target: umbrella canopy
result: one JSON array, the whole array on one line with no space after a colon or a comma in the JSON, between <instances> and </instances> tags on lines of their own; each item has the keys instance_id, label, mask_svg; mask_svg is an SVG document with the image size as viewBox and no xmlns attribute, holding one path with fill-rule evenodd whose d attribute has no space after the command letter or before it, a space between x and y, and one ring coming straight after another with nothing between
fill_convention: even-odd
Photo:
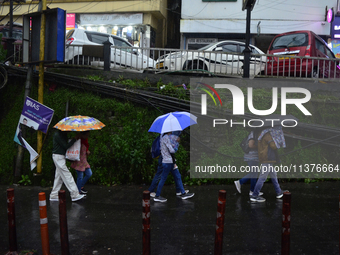
<instances>
[{"instance_id":1,"label":"umbrella canopy","mask_svg":"<svg viewBox=\"0 0 340 255\"><path fill-rule=\"evenodd\" d=\"M194 124L197 124L197 117L192 114L188 112L171 112L173 113L168 113L160 116L156 118L148 131L150 132L154 132L162 134L165 133L176 131L181 131L190 126Z\"/></svg>"},{"instance_id":2,"label":"umbrella canopy","mask_svg":"<svg viewBox=\"0 0 340 255\"><path fill-rule=\"evenodd\" d=\"M98 130L106 126L103 123L96 119L92 117L77 115L79 116L70 116L63 119L58 122L58 123L53 127L62 131L81 131Z\"/></svg>"}]
</instances>

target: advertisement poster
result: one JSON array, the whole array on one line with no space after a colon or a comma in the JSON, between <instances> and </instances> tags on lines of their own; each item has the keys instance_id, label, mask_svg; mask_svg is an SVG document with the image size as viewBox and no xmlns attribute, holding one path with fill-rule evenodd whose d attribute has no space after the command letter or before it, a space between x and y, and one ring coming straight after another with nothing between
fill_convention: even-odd
<instances>
[{"instance_id":1,"label":"advertisement poster","mask_svg":"<svg viewBox=\"0 0 340 255\"><path fill-rule=\"evenodd\" d=\"M29 151L30 155L31 171L35 168L36 164L35 161L39 156L37 152L30 146L24 138L22 134L24 128L29 128L46 133L53 117L54 112L51 108L44 106L46 105L41 104L33 99L28 97L26 97L23 108L14 138L14 141Z\"/></svg>"},{"instance_id":2,"label":"advertisement poster","mask_svg":"<svg viewBox=\"0 0 340 255\"><path fill-rule=\"evenodd\" d=\"M332 46L332 50L335 55L336 58L340 58L340 40L332 40L331 42Z\"/></svg>"}]
</instances>

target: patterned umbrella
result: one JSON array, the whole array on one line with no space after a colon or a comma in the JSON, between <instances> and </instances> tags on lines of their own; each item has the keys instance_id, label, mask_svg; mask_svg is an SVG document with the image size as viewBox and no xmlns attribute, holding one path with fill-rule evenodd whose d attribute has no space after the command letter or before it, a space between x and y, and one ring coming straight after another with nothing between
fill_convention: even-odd
<instances>
[{"instance_id":1,"label":"patterned umbrella","mask_svg":"<svg viewBox=\"0 0 340 255\"><path fill-rule=\"evenodd\" d=\"M63 119L58 122L54 127L62 131L82 131L97 130L101 129L106 126L103 123L96 119L92 117L77 115L79 116L70 116Z\"/></svg>"}]
</instances>

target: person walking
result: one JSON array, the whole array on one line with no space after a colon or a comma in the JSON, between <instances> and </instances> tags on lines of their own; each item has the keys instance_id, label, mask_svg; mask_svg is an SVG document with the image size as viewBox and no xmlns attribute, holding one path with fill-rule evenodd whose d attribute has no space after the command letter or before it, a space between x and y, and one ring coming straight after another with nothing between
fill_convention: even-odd
<instances>
[{"instance_id":1,"label":"person walking","mask_svg":"<svg viewBox=\"0 0 340 255\"><path fill-rule=\"evenodd\" d=\"M90 132L91 131L84 131L80 133L81 142L80 157L80 161L74 161L71 163L71 167L76 170L77 174L77 185L79 193L80 194L87 194L87 190L84 187L87 182L92 175L92 171L90 166L87 160L88 155L90 154L89 147L88 139Z\"/></svg>"},{"instance_id":2,"label":"person walking","mask_svg":"<svg viewBox=\"0 0 340 255\"><path fill-rule=\"evenodd\" d=\"M64 183L67 189L69 190L72 201L77 201L84 198L86 196L79 193L77 186L71 173L67 167L66 163L66 159L65 155L68 148L73 145L75 141L79 138L79 134L68 143L67 131L56 130L53 136L53 148L52 155L53 161L56 167L56 169L53 187L50 196L49 201L58 201L58 193L61 188L63 183Z\"/></svg>"},{"instance_id":3,"label":"person walking","mask_svg":"<svg viewBox=\"0 0 340 255\"><path fill-rule=\"evenodd\" d=\"M259 195L264 183L269 175L270 177L276 193L276 198L282 198L284 192L287 192L287 190L282 191L278 182L277 174L274 170L273 165L275 163L280 163L277 150L282 147L282 148L286 147L284 135L281 126L275 126L275 127L263 129L258 138L258 149L259 161L261 165L260 174L254 189L254 193L250 196L250 200L254 202L264 202L267 200Z\"/></svg>"},{"instance_id":4,"label":"person walking","mask_svg":"<svg viewBox=\"0 0 340 255\"><path fill-rule=\"evenodd\" d=\"M249 196L253 195L253 194L257 180L259 173L259 163L258 154L257 141L258 133L257 135L257 130L252 130L249 134L247 138L247 141L249 149L250 149L248 153L244 153L244 161L246 161L249 167L250 173L245 176L239 180L234 181L235 186L238 192L241 193L241 186L249 181L250 181L250 187ZM264 193L260 192L259 192L260 197Z\"/></svg>"},{"instance_id":5,"label":"person walking","mask_svg":"<svg viewBox=\"0 0 340 255\"><path fill-rule=\"evenodd\" d=\"M160 181L157 188L156 195L154 199L154 201L161 202L165 202L168 200L165 198L160 196L161 192L169 173L173 171L175 183L179 190L181 194L180 196L182 199L186 199L190 198L194 196L194 193L187 193L184 189L180 174L177 167L177 172L175 169L175 160L174 156L175 150L172 145L170 139L171 132L169 132L162 136L160 142L161 147L162 165L162 173Z\"/></svg>"}]
</instances>

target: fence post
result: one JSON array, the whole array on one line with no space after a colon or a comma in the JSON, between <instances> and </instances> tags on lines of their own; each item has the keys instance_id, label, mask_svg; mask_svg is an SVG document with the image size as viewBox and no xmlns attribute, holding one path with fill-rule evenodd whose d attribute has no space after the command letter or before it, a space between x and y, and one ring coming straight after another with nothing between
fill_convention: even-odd
<instances>
[{"instance_id":1,"label":"fence post","mask_svg":"<svg viewBox=\"0 0 340 255\"><path fill-rule=\"evenodd\" d=\"M281 255L288 255L290 252L290 231L291 211L291 193L286 191L283 195L283 199L282 216L282 230L281 249Z\"/></svg>"},{"instance_id":2,"label":"fence post","mask_svg":"<svg viewBox=\"0 0 340 255\"><path fill-rule=\"evenodd\" d=\"M111 47L112 43L108 40L104 42L103 43L104 47L103 51L104 57L103 55L104 61L104 71L110 71L111 59Z\"/></svg>"},{"instance_id":3,"label":"fence post","mask_svg":"<svg viewBox=\"0 0 340 255\"><path fill-rule=\"evenodd\" d=\"M8 189L7 190L7 199L8 219L8 224L9 230L8 228L9 238L9 252L16 252L17 250L17 238L16 233L15 214L14 194L14 189L12 188Z\"/></svg>"},{"instance_id":4,"label":"fence post","mask_svg":"<svg viewBox=\"0 0 340 255\"><path fill-rule=\"evenodd\" d=\"M45 255L49 255L50 253L49 239L48 224L47 214L46 201L46 196L44 192L40 192L42 193L39 193L39 203L40 223L41 232L42 250L42 254Z\"/></svg>"},{"instance_id":5,"label":"fence post","mask_svg":"<svg viewBox=\"0 0 340 255\"><path fill-rule=\"evenodd\" d=\"M151 254L150 245L150 191L143 191L143 195L142 206L143 206L142 219L143 227L142 225L143 233L143 255L149 255Z\"/></svg>"},{"instance_id":6,"label":"fence post","mask_svg":"<svg viewBox=\"0 0 340 255\"><path fill-rule=\"evenodd\" d=\"M59 215L60 229L61 249L61 254L64 255L69 255L69 245L68 232L67 221L66 202L66 195L65 190L61 190L58 192L59 200Z\"/></svg>"},{"instance_id":7,"label":"fence post","mask_svg":"<svg viewBox=\"0 0 340 255\"><path fill-rule=\"evenodd\" d=\"M226 195L226 191L224 190L220 190L219 193L217 211L216 227L215 238L215 245L214 254L217 255L222 255L223 238L224 224L225 213Z\"/></svg>"}]
</instances>

